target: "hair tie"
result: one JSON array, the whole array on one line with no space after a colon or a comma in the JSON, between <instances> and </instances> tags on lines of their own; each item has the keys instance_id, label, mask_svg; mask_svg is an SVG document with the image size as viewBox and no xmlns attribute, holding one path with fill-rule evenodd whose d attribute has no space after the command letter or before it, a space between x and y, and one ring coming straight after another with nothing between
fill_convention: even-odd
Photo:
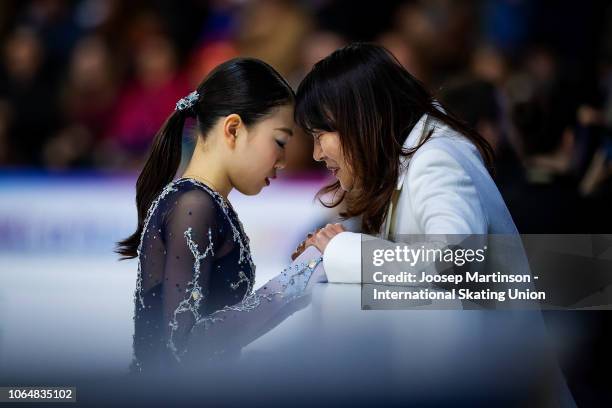
<instances>
[{"instance_id":1,"label":"hair tie","mask_svg":"<svg viewBox=\"0 0 612 408\"><path fill-rule=\"evenodd\" d=\"M198 92L199 91L194 91L189 94L189 95L185 97L180 99L176 104L176 110L179 111L184 111L192 108L198 100L200 96Z\"/></svg>"}]
</instances>

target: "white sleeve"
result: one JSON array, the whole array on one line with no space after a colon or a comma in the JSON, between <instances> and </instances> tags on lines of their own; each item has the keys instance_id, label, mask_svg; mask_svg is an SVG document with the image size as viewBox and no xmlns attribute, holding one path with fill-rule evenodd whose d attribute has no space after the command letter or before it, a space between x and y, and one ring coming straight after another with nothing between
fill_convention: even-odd
<instances>
[{"instance_id":1,"label":"white sleeve","mask_svg":"<svg viewBox=\"0 0 612 408\"><path fill-rule=\"evenodd\" d=\"M331 239L325 249L323 256L323 263L328 282L333 283L361 283L361 234L350 232L342 232Z\"/></svg>"},{"instance_id":2,"label":"white sleeve","mask_svg":"<svg viewBox=\"0 0 612 408\"><path fill-rule=\"evenodd\" d=\"M404 187L408 193L415 217L422 231L426 234L487 234L487 220L474 182L459 163L449 154L444 150L432 148L424 151L414 158L410 163Z\"/></svg>"},{"instance_id":3,"label":"white sleeve","mask_svg":"<svg viewBox=\"0 0 612 408\"><path fill-rule=\"evenodd\" d=\"M363 234L348 232L342 232L331 239L326 248L323 257L323 264L328 283L362 283L362 239L371 240L375 241L374 246L377 248L394 250L398 245L398 243ZM436 273L436 266L435 262L418 262L408 267L401 263L386 264L386 272L395 274L404 271L422 271L428 273ZM446 242L440 241L438 236L432 236L432 240L409 244L416 247L421 247L425 245L429 248L445 248Z\"/></svg>"}]
</instances>

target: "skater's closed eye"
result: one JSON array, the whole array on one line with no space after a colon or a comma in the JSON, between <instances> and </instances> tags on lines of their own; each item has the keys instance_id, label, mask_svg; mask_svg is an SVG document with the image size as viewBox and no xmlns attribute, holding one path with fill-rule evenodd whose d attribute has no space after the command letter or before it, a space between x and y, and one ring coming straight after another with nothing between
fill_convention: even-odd
<instances>
[{"instance_id":1,"label":"skater's closed eye","mask_svg":"<svg viewBox=\"0 0 612 408\"><path fill-rule=\"evenodd\" d=\"M289 136L293 136L293 130L291 128L283 127L279 127L281 128L277 128L274 130L279 130L285 133Z\"/></svg>"}]
</instances>

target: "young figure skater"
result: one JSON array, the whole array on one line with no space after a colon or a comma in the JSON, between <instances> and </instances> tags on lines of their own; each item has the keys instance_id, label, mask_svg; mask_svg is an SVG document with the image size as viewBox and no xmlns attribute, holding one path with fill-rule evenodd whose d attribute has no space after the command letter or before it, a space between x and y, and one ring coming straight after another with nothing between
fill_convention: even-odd
<instances>
[{"instance_id":1,"label":"young figure skater","mask_svg":"<svg viewBox=\"0 0 612 408\"><path fill-rule=\"evenodd\" d=\"M118 243L117 252L125 258L138 258L138 273L135 298L134 370L155 369L176 365L188 351L207 354L218 354L236 350L263 333L267 325L292 301L303 295L312 273L321 260L315 250L306 262L304 257L254 293L255 269L251 256L248 238L236 213L228 200L228 195L234 188L246 195L257 194L276 177L276 171L285 166L285 147L292 136L294 92L272 67L257 59L237 58L221 64L190 94L181 100L155 137L151 151L137 182L136 202L138 213L138 228L131 236ZM187 117L196 118L198 135L196 146L190 161L181 177L173 181L180 163L183 128Z\"/></svg>"}]
</instances>

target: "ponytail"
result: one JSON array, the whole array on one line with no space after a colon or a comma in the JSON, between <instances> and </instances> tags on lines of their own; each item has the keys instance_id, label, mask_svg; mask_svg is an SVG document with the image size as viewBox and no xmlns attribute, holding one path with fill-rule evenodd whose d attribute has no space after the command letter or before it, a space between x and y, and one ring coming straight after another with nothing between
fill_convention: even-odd
<instances>
[{"instance_id":1,"label":"ponytail","mask_svg":"<svg viewBox=\"0 0 612 408\"><path fill-rule=\"evenodd\" d=\"M148 209L155 198L167 184L172 181L179 167L181 158L182 136L186 113L180 110L175 110L168 118L155 137L147 160L138 178L136 186L136 202L138 218L138 226L136 231L126 239L118 242L116 252L121 255L121 260L138 257L138 248Z\"/></svg>"}]
</instances>

